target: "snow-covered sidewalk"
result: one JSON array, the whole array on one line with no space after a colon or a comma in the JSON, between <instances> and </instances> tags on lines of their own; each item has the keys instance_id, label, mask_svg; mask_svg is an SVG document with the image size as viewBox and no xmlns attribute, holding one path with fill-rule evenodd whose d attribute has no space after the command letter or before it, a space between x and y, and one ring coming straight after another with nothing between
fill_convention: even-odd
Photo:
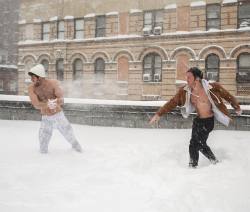
<instances>
[{"instance_id":1,"label":"snow-covered sidewalk","mask_svg":"<svg viewBox=\"0 0 250 212\"><path fill-rule=\"evenodd\" d=\"M213 131L209 138L208 143L221 162L216 165L212 165L201 155L198 169L188 169L188 147L191 130L155 129L134 129L73 125L74 130L77 137L84 148L84 153L80 154L72 150L69 145L59 133L55 130L49 148L49 154L41 155L38 151L38 136L39 122L31 121L16 121L0 120L0 171L0 212L53 212L57 211L64 212L77 212L81 211L90 212L213 212L250 212L250 132L232 131Z\"/></svg>"}]
</instances>

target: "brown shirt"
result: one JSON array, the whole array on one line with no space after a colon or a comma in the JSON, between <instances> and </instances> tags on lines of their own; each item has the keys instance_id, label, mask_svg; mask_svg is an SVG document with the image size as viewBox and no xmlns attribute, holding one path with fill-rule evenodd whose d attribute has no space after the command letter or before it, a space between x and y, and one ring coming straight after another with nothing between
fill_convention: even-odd
<instances>
[{"instance_id":1,"label":"brown shirt","mask_svg":"<svg viewBox=\"0 0 250 212\"><path fill-rule=\"evenodd\" d=\"M57 113L61 111L62 110L61 106L63 103L63 92L57 80L43 78L40 84L36 85L33 83L29 86L28 91L31 102L33 106L37 109L39 109L42 115L52 115ZM50 109L47 104L49 99L57 99L57 107L54 109Z\"/></svg>"}]
</instances>

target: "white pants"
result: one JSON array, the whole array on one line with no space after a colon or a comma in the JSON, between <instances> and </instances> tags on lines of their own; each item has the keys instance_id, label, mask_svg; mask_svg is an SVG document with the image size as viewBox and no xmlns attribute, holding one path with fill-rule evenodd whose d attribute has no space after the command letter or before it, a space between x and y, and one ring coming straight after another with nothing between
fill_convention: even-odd
<instances>
[{"instance_id":1,"label":"white pants","mask_svg":"<svg viewBox=\"0 0 250 212\"><path fill-rule=\"evenodd\" d=\"M48 151L48 145L52 135L53 131L54 128L59 130L60 132L69 143L74 147L77 145L79 146L79 144L74 135L73 130L69 122L62 111L58 113L55 113L57 114L51 116L43 115L42 117L41 124L39 132L40 150L41 153L47 153Z\"/></svg>"}]
</instances>

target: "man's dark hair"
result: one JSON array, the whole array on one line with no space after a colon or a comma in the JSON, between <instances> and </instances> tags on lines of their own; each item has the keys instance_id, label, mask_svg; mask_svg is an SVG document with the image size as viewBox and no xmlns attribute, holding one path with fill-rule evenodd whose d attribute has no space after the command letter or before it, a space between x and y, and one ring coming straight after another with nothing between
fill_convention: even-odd
<instances>
[{"instance_id":1,"label":"man's dark hair","mask_svg":"<svg viewBox=\"0 0 250 212\"><path fill-rule=\"evenodd\" d=\"M28 72L28 74L30 77L34 76L38 78L38 77L40 77L35 74L30 72Z\"/></svg>"},{"instance_id":2,"label":"man's dark hair","mask_svg":"<svg viewBox=\"0 0 250 212\"><path fill-rule=\"evenodd\" d=\"M196 80L196 78L203 79L203 75L202 71L198 68L197 67L193 67L191 68L186 72L191 72Z\"/></svg>"}]
</instances>

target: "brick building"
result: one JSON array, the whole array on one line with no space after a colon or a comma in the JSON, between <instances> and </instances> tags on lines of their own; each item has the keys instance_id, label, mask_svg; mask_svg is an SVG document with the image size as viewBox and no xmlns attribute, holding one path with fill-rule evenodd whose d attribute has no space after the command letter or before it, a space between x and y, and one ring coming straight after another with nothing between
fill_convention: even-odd
<instances>
[{"instance_id":1,"label":"brick building","mask_svg":"<svg viewBox=\"0 0 250 212\"><path fill-rule=\"evenodd\" d=\"M83 0L59 0L55 1L43 0L23 0L21 5L19 21L19 31L20 35L18 47L19 51L18 67L19 77L19 94L26 94L29 81L28 70L36 63L43 63L49 77L61 80L68 97L99 98L141 100L169 99L183 82L187 68L193 66L199 66L204 72L206 79L218 81L233 94L245 98L249 97L250 91L250 1L242 0L209 0L205 1L171 0L126 0L122 1L104 0L87 1Z\"/></svg>"},{"instance_id":2,"label":"brick building","mask_svg":"<svg viewBox=\"0 0 250 212\"><path fill-rule=\"evenodd\" d=\"M18 83L17 68L18 55L17 57L18 49L18 24L19 4L19 0L0 0L0 18L1 22L0 23L0 94L17 94Z\"/></svg>"}]
</instances>

